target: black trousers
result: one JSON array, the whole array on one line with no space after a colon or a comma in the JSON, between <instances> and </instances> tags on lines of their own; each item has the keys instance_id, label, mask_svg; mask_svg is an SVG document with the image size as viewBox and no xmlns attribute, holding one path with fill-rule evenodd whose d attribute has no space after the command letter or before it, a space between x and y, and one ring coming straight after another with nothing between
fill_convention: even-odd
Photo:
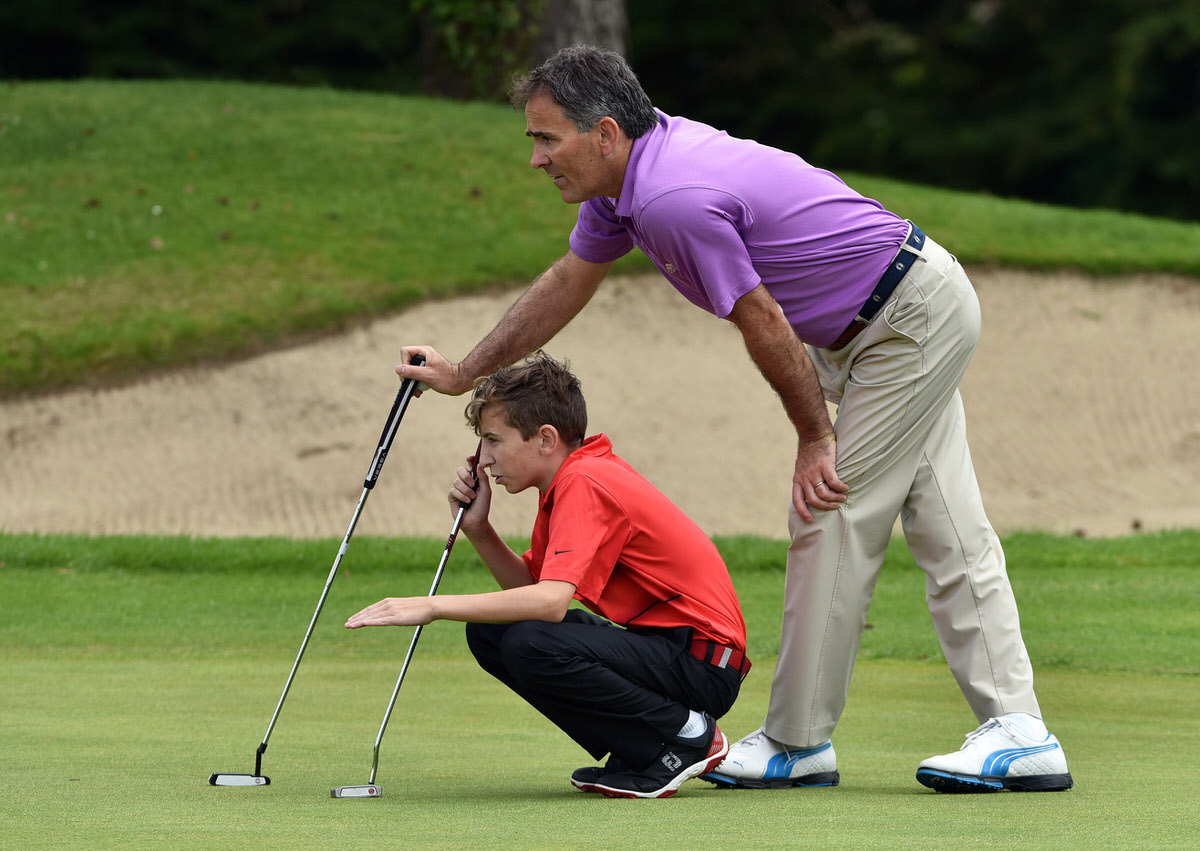
<instances>
[{"instance_id":1,"label":"black trousers","mask_svg":"<svg viewBox=\"0 0 1200 851\"><path fill-rule=\"evenodd\" d=\"M706 712L718 719L730 709L741 687L738 672L703 662L689 654L690 628L627 630L589 612L571 608L562 622L523 621L511 624L466 624L467 644L482 668L513 690L562 730L597 760L610 753L636 770L649 765L686 722L689 710Z\"/></svg>"}]
</instances>

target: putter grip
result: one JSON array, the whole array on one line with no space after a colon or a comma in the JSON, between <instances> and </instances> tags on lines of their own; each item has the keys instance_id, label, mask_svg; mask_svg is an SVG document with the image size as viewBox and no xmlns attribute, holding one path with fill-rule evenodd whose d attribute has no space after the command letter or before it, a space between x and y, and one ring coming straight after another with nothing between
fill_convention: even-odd
<instances>
[{"instance_id":1,"label":"putter grip","mask_svg":"<svg viewBox=\"0 0 1200 851\"><path fill-rule=\"evenodd\" d=\"M479 458L482 447L482 437L476 448L470 470L473 480L473 489L478 490L479 484L479 477L478 468ZM464 511L469 507L470 503L462 503L461 500L458 504L460 509Z\"/></svg>"},{"instance_id":2,"label":"putter grip","mask_svg":"<svg viewBox=\"0 0 1200 851\"><path fill-rule=\"evenodd\" d=\"M364 487L370 490L374 487L388 453L397 429L418 382L411 378L405 378L401 383L386 423L380 437L375 455L364 481ZM413 356L409 362L412 365L422 366L426 361L425 357L418 353Z\"/></svg>"},{"instance_id":3,"label":"putter grip","mask_svg":"<svg viewBox=\"0 0 1200 851\"><path fill-rule=\"evenodd\" d=\"M409 365L420 366L425 365L426 359L423 354L417 353L409 360ZM417 383L415 379L407 378L401 382L401 393L408 386L412 384Z\"/></svg>"}]
</instances>

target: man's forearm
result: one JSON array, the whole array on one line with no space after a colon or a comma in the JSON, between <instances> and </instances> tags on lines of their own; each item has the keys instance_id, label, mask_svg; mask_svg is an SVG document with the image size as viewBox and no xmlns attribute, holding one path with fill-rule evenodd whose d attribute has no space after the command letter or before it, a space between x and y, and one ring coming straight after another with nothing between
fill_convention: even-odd
<instances>
[{"instance_id":1,"label":"man's forearm","mask_svg":"<svg viewBox=\"0 0 1200 851\"><path fill-rule=\"evenodd\" d=\"M824 511L836 509L845 499L849 488L838 476L836 468L836 437L817 374L810 357L774 298L761 285L737 301L729 317L742 333L748 350L760 371L779 395L798 436L797 457L793 475L792 502L799 517L808 524L814 521L813 509Z\"/></svg>"},{"instance_id":2,"label":"man's forearm","mask_svg":"<svg viewBox=\"0 0 1200 851\"><path fill-rule=\"evenodd\" d=\"M772 297L761 287L739 300L729 318L741 331L749 354L764 377L777 393L802 442L823 440L832 435L833 430L820 385L808 353Z\"/></svg>"},{"instance_id":3,"label":"man's forearm","mask_svg":"<svg viewBox=\"0 0 1200 851\"><path fill-rule=\"evenodd\" d=\"M778 349L770 347L754 347L748 342L748 349L760 371L780 397L786 412L802 441L814 441L827 438L833 430L821 389L810 360L802 347L799 352L789 356L783 355Z\"/></svg>"},{"instance_id":4,"label":"man's forearm","mask_svg":"<svg viewBox=\"0 0 1200 851\"><path fill-rule=\"evenodd\" d=\"M458 366L460 381L468 389L476 379L514 362L549 342L588 302L612 264L590 264L569 252L534 281L509 309L491 332L473 348Z\"/></svg>"}]
</instances>

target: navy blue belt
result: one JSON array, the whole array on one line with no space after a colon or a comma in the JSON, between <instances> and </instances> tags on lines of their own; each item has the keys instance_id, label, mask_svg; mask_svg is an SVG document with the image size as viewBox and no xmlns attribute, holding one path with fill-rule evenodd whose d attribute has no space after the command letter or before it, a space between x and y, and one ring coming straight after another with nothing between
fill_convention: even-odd
<instances>
[{"instance_id":1,"label":"navy blue belt","mask_svg":"<svg viewBox=\"0 0 1200 851\"><path fill-rule=\"evenodd\" d=\"M866 327L893 292L918 258L918 254L908 250L909 246L918 250L922 249L927 237L920 228L913 223L908 237L895 256L855 318L835 341L825 348L836 351L842 348L852 340Z\"/></svg>"}]
</instances>

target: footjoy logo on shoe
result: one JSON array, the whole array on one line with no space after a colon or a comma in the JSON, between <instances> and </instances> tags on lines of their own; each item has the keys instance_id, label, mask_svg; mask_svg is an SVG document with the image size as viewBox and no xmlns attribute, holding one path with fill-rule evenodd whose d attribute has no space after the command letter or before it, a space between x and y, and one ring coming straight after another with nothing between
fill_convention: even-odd
<instances>
[{"instance_id":1,"label":"footjoy logo on shoe","mask_svg":"<svg viewBox=\"0 0 1200 851\"><path fill-rule=\"evenodd\" d=\"M672 752L665 753L661 760L664 765L668 770L673 772L678 770L682 765L682 761L677 755Z\"/></svg>"}]
</instances>

